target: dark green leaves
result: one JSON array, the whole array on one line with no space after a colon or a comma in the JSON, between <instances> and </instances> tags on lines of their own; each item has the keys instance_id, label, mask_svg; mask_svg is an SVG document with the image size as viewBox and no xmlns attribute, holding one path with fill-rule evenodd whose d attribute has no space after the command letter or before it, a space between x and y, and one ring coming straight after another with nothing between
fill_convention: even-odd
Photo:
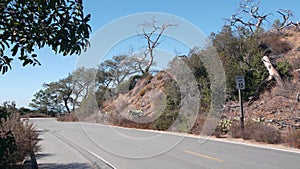
<instances>
[{"instance_id":1,"label":"dark green leaves","mask_svg":"<svg viewBox=\"0 0 300 169\"><path fill-rule=\"evenodd\" d=\"M88 47L89 42L88 39L92 28L88 25L91 15L84 16L83 9L79 1L71 0L34 0L30 1L22 0L11 0L9 1L1 1L0 4L0 53L0 68L3 73L7 72L13 57L19 55L17 58L23 62L23 66L40 64L38 61L37 56L34 52L34 49L39 49L48 46L57 53L65 55L80 54L80 52ZM10 49L11 55L4 58L4 51L10 48L9 43L13 47Z\"/></svg>"},{"instance_id":2,"label":"dark green leaves","mask_svg":"<svg viewBox=\"0 0 300 169\"><path fill-rule=\"evenodd\" d=\"M0 59L0 72L3 74L7 72L10 67L11 70L11 64L10 64L13 59L6 56L1 56Z\"/></svg>"}]
</instances>

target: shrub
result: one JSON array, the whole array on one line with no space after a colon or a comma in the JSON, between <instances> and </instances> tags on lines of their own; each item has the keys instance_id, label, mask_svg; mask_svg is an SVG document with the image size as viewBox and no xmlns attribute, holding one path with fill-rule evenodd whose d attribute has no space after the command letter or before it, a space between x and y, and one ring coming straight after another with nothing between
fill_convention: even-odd
<instances>
[{"instance_id":1,"label":"shrub","mask_svg":"<svg viewBox=\"0 0 300 169\"><path fill-rule=\"evenodd\" d=\"M17 149L17 147L15 139L11 131L5 133L1 131L0 132L0 168L12 168L10 158L11 154L13 154Z\"/></svg>"},{"instance_id":2,"label":"shrub","mask_svg":"<svg viewBox=\"0 0 300 169\"><path fill-rule=\"evenodd\" d=\"M203 127L206 121L207 117L207 115L201 114L199 114L194 124L194 125L191 130L192 133L197 135L201 134L202 130Z\"/></svg>"},{"instance_id":3,"label":"shrub","mask_svg":"<svg viewBox=\"0 0 300 169\"><path fill-rule=\"evenodd\" d=\"M244 138L245 136L245 135L240 126L241 125L236 125L232 126L229 132L229 135L234 138Z\"/></svg>"},{"instance_id":4,"label":"shrub","mask_svg":"<svg viewBox=\"0 0 300 169\"><path fill-rule=\"evenodd\" d=\"M262 123L248 122L248 124L247 122L243 131L239 125L233 127L230 131L230 133L231 137L235 138L252 139L253 139L258 142L263 142L271 144L276 144L282 142L282 139L280 131L274 127L268 126Z\"/></svg>"},{"instance_id":5,"label":"shrub","mask_svg":"<svg viewBox=\"0 0 300 169\"><path fill-rule=\"evenodd\" d=\"M164 88L164 92L166 96L166 106L160 117L155 120L151 122L150 127L151 129L160 130L165 130L169 129L176 120L177 116L178 118L179 110L179 105L181 101L181 96L179 88L177 85L178 84L174 81L170 81L170 82L165 84ZM182 129L187 131L187 128L183 126L181 126L181 129L174 129L177 130L177 131Z\"/></svg>"},{"instance_id":6,"label":"shrub","mask_svg":"<svg viewBox=\"0 0 300 169\"><path fill-rule=\"evenodd\" d=\"M218 138L222 138L220 137L224 134L220 125L218 125L215 130L213 134L215 136Z\"/></svg>"},{"instance_id":7,"label":"shrub","mask_svg":"<svg viewBox=\"0 0 300 169\"><path fill-rule=\"evenodd\" d=\"M292 146L296 148L300 148L300 130L291 130L293 131L289 131L285 138L285 142L290 146Z\"/></svg>"},{"instance_id":8,"label":"shrub","mask_svg":"<svg viewBox=\"0 0 300 169\"><path fill-rule=\"evenodd\" d=\"M213 134L213 135L217 137L221 137L222 135L227 134L233 124L234 121L230 119L224 119L219 121L217 126Z\"/></svg>"},{"instance_id":9,"label":"shrub","mask_svg":"<svg viewBox=\"0 0 300 169\"><path fill-rule=\"evenodd\" d=\"M288 61L281 61L283 62L278 62L276 66L276 68L279 73L283 79L285 79L292 76L290 74L292 66L291 65Z\"/></svg>"},{"instance_id":10,"label":"shrub","mask_svg":"<svg viewBox=\"0 0 300 169\"><path fill-rule=\"evenodd\" d=\"M74 122L79 121L78 118L73 114L75 113L71 113L66 115L62 115L58 117L57 116L57 121L68 122Z\"/></svg>"},{"instance_id":11,"label":"shrub","mask_svg":"<svg viewBox=\"0 0 300 169\"><path fill-rule=\"evenodd\" d=\"M35 129L32 124L25 123L21 121L20 120L19 116L14 116L16 117L10 117L5 120L6 119L1 119L1 126L0 130L1 136L1 141L6 141L6 145L1 143L1 164L0 168L4 167L5 168L15 168L18 162L20 162L24 160L24 158L32 152L36 152L40 150L40 148L38 145L38 135L35 131Z\"/></svg>"},{"instance_id":12,"label":"shrub","mask_svg":"<svg viewBox=\"0 0 300 169\"><path fill-rule=\"evenodd\" d=\"M219 126L220 126L222 133L225 134L229 131L232 125L233 121L229 119L223 119L225 120L221 120L218 125Z\"/></svg>"},{"instance_id":13,"label":"shrub","mask_svg":"<svg viewBox=\"0 0 300 169\"><path fill-rule=\"evenodd\" d=\"M175 122L176 118L178 115L178 111L176 110L165 110L165 112L163 112L159 118L151 122L150 127L151 129L158 130L164 130L162 131L169 129L170 126Z\"/></svg>"},{"instance_id":14,"label":"shrub","mask_svg":"<svg viewBox=\"0 0 300 169\"><path fill-rule=\"evenodd\" d=\"M262 123L254 123L257 125L255 130L254 131L252 135L252 139L253 139L259 142L263 142L271 144L276 144L282 142L282 139L281 134L279 130L273 127L265 125Z\"/></svg>"},{"instance_id":15,"label":"shrub","mask_svg":"<svg viewBox=\"0 0 300 169\"><path fill-rule=\"evenodd\" d=\"M282 36L280 33L270 32L268 32L260 36L260 40L262 45L264 45L268 47L271 53L272 52L274 54L280 54L285 53L291 50L292 48L291 44L290 44L287 42L281 40Z\"/></svg>"}]
</instances>

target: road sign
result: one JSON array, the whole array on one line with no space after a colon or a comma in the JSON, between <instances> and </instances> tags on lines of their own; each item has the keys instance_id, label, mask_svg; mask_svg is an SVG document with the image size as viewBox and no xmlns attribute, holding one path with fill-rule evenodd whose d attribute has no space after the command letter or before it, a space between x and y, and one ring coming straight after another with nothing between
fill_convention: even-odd
<instances>
[{"instance_id":1,"label":"road sign","mask_svg":"<svg viewBox=\"0 0 300 169\"><path fill-rule=\"evenodd\" d=\"M241 90L245 89L245 83L244 76L236 76L236 88L238 89L239 97L240 109L241 115L240 119L241 125L241 129L244 130L244 116L243 107L242 94Z\"/></svg>"},{"instance_id":2,"label":"road sign","mask_svg":"<svg viewBox=\"0 0 300 169\"><path fill-rule=\"evenodd\" d=\"M236 76L236 89L241 90L245 89L245 83L244 76Z\"/></svg>"}]
</instances>

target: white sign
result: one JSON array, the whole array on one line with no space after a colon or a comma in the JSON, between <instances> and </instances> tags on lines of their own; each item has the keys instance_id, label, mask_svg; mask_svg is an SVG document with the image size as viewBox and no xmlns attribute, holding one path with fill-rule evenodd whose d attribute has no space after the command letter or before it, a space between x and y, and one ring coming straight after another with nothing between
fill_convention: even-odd
<instances>
[{"instance_id":1,"label":"white sign","mask_svg":"<svg viewBox=\"0 0 300 169\"><path fill-rule=\"evenodd\" d=\"M236 89L241 90L245 89L245 83L244 76L236 76Z\"/></svg>"}]
</instances>

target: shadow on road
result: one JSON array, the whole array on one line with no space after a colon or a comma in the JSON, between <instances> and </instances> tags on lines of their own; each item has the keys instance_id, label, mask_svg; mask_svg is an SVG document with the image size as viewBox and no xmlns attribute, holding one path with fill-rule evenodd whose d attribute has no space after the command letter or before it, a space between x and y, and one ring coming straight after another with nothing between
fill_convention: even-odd
<instances>
[{"instance_id":1,"label":"shadow on road","mask_svg":"<svg viewBox=\"0 0 300 169\"><path fill-rule=\"evenodd\" d=\"M94 168L90 165L86 163L77 163L61 164L51 163L48 163L44 164L39 164L39 169L91 169Z\"/></svg>"},{"instance_id":2,"label":"shadow on road","mask_svg":"<svg viewBox=\"0 0 300 169\"><path fill-rule=\"evenodd\" d=\"M36 156L37 160L38 159L50 156L54 156L56 154L46 153L40 153L36 154Z\"/></svg>"}]
</instances>

